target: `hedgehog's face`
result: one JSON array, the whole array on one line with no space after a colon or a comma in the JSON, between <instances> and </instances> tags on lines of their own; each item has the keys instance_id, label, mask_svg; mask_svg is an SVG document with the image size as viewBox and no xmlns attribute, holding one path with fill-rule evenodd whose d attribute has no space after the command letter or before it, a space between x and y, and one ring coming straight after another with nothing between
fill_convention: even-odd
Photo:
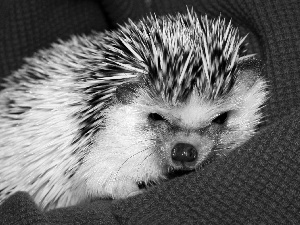
<instances>
[{"instance_id":1,"label":"hedgehog's face","mask_svg":"<svg viewBox=\"0 0 300 225\"><path fill-rule=\"evenodd\" d=\"M194 169L211 156L218 154L224 154L248 140L254 132L261 116L259 112L261 106L265 100L265 85L264 81L258 78L252 70L241 70L238 74L238 79L230 92L225 95L215 99L210 99L202 95L195 88L185 100L174 104L167 102L159 92L153 92L153 87L149 86L149 82L140 82L130 83L120 86L117 90L117 97L120 103L127 107L131 107L132 115L137 115L135 128L140 131L140 135L150 134L148 138L152 140L150 146L147 146L149 156L155 155L159 163L162 172L166 175L171 175L175 172L189 171Z\"/></svg>"},{"instance_id":2,"label":"hedgehog's face","mask_svg":"<svg viewBox=\"0 0 300 225\"><path fill-rule=\"evenodd\" d=\"M175 105L165 101L160 92L153 92L153 88L142 82L130 82L118 87L116 93L116 103L103 111L105 128L95 137L93 146L86 158L86 162L82 168L84 173L77 173L88 178L86 184L91 194L97 193L103 195L109 195L116 198L125 197L132 191L138 191L138 184L148 184L153 181L157 182L163 178L174 177L194 170L212 155L224 154L248 140L253 134L261 116L259 110L265 99L265 82L256 76L250 71L242 71L230 92L219 98L210 100L200 94L198 90L194 90L186 100Z\"/></svg>"},{"instance_id":3,"label":"hedgehog's face","mask_svg":"<svg viewBox=\"0 0 300 225\"><path fill-rule=\"evenodd\" d=\"M169 100L175 98L166 98L163 91L161 92L154 88L152 83L142 75L136 80L132 80L117 87L113 103L101 112L103 120L101 122L104 128L100 130L94 138L89 153L85 158L85 162L76 174L82 179L86 180L85 185L90 195L111 196L115 198L122 198L133 192L138 192L140 187L153 182L158 182L162 179L184 174L194 170L211 156L225 154L248 140L254 133L257 125L261 118L260 108L266 100L265 82L257 76L257 70L246 67L239 67L243 68L236 72L236 80L229 91L214 98L208 97L194 86L186 97L174 102Z\"/></svg>"}]
</instances>

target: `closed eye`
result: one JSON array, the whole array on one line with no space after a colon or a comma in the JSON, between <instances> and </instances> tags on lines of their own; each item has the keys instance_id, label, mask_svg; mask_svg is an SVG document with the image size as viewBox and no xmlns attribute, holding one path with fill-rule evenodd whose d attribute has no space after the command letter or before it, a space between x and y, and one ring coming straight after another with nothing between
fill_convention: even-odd
<instances>
[{"instance_id":1,"label":"closed eye","mask_svg":"<svg viewBox=\"0 0 300 225\"><path fill-rule=\"evenodd\" d=\"M228 112L223 112L225 113L222 113L213 119L212 122L213 123L222 125L223 124L227 121L228 116Z\"/></svg>"},{"instance_id":2,"label":"closed eye","mask_svg":"<svg viewBox=\"0 0 300 225\"><path fill-rule=\"evenodd\" d=\"M153 120L154 121L165 121L166 119L164 117L157 113L149 113L149 116L148 114L149 119Z\"/></svg>"}]
</instances>

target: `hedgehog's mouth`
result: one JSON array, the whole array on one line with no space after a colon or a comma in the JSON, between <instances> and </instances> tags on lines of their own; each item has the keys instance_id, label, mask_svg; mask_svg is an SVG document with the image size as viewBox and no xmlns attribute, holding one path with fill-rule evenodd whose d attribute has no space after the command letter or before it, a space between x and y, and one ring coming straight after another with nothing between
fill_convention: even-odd
<instances>
[{"instance_id":1,"label":"hedgehog's mouth","mask_svg":"<svg viewBox=\"0 0 300 225\"><path fill-rule=\"evenodd\" d=\"M168 180L183 176L195 171L195 169L177 169L172 170L171 172L169 172L167 176Z\"/></svg>"},{"instance_id":2,"label":"hedgehog's mouth","mask_svg":"<svg viewBox=\"0 0 300 225\"><path fill-rule=\"evenodd\" d=\"M194 169L174 169L173 167L169 167L171 168L168 168L168 173L166 175L167 180L169 180L186 175L196 170ZM159 182L151 181L151 180L146 183L145 181L138 181L137 184L140 190L141 189L146 189L154 186Z\"/></svg>"},{"instance_id":3,"label":"hedgehog's mouth","mask_svg":"<svg viewBox=\"0 0 300 225\"><path fill-rule=\"evenodd\" d=\"M167 171L167 172L165 175L166 179L164 181L172 180L172 179L180 177L191 173L197 170L206 166L211 163L216 159L217 156L213 151L207 158L198 165L196 170L196 167L186 167L184 166L179 168L175 168L172 166L168 166ZM151 181L144 182L146 181L138 181L137 184L140 190L141 189L146 189L155 186L161 182L158 182L150 180Z\"/></svg>"}]
</instances>

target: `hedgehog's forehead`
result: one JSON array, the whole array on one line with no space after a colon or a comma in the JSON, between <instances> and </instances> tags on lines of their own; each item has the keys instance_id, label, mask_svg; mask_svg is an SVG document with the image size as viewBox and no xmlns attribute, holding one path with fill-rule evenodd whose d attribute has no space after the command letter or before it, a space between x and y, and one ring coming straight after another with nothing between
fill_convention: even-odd
<instances>
[{"instance_id":1,"label":"hedgehog's forehead","mask_svg":"<svg viewBox=\"0 0 300 225\"><path fill-rule=\"evenodd\" d=\"M176 122L176 121L183 126L192 127L196 128L200 126L205 127L209 121L224 109L223 103L227 100L219 100L212 101L201 97L197 91L193 91L189 98L184 102L179 103L176 105L171 105L161 99L154 99L146 95L141 95L133 102L138 106L140 111L145 112L146 114L155 112L162 115L171 121Z\"/></svg>"}]
</instances>

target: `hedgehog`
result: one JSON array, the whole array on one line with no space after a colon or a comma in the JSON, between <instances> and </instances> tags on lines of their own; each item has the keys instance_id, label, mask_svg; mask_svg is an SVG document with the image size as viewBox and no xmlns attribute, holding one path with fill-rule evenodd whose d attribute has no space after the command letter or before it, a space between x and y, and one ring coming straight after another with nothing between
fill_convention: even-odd
<instances>
[{"instance_id":1,"label":"hedgehog","mask_svg":"<svg viewBox=\"0 0 300 225\"><path fill-rule=\"evenodd\" d=\"M261 62L246 51L245 37L240 37L238 29L220 17L211 20L206 15L198 16L192 9L183 14L158 16L151 14L137 22L131 20L113 30L74 36L65 41L59 40L46 49L40 50L31 57L25 59L25 64L6 79L0 97L0 204L16 191L24 191L29 193L40 208L46 210L74 205L84 201L90 201L95 198L122 199L149 191L162 182L194 171L214 156L223 157L247 141L257 132L263 118L262 108L265 104L267 97L267 84L261 75Z\"/></svg>"}]
</instances>

